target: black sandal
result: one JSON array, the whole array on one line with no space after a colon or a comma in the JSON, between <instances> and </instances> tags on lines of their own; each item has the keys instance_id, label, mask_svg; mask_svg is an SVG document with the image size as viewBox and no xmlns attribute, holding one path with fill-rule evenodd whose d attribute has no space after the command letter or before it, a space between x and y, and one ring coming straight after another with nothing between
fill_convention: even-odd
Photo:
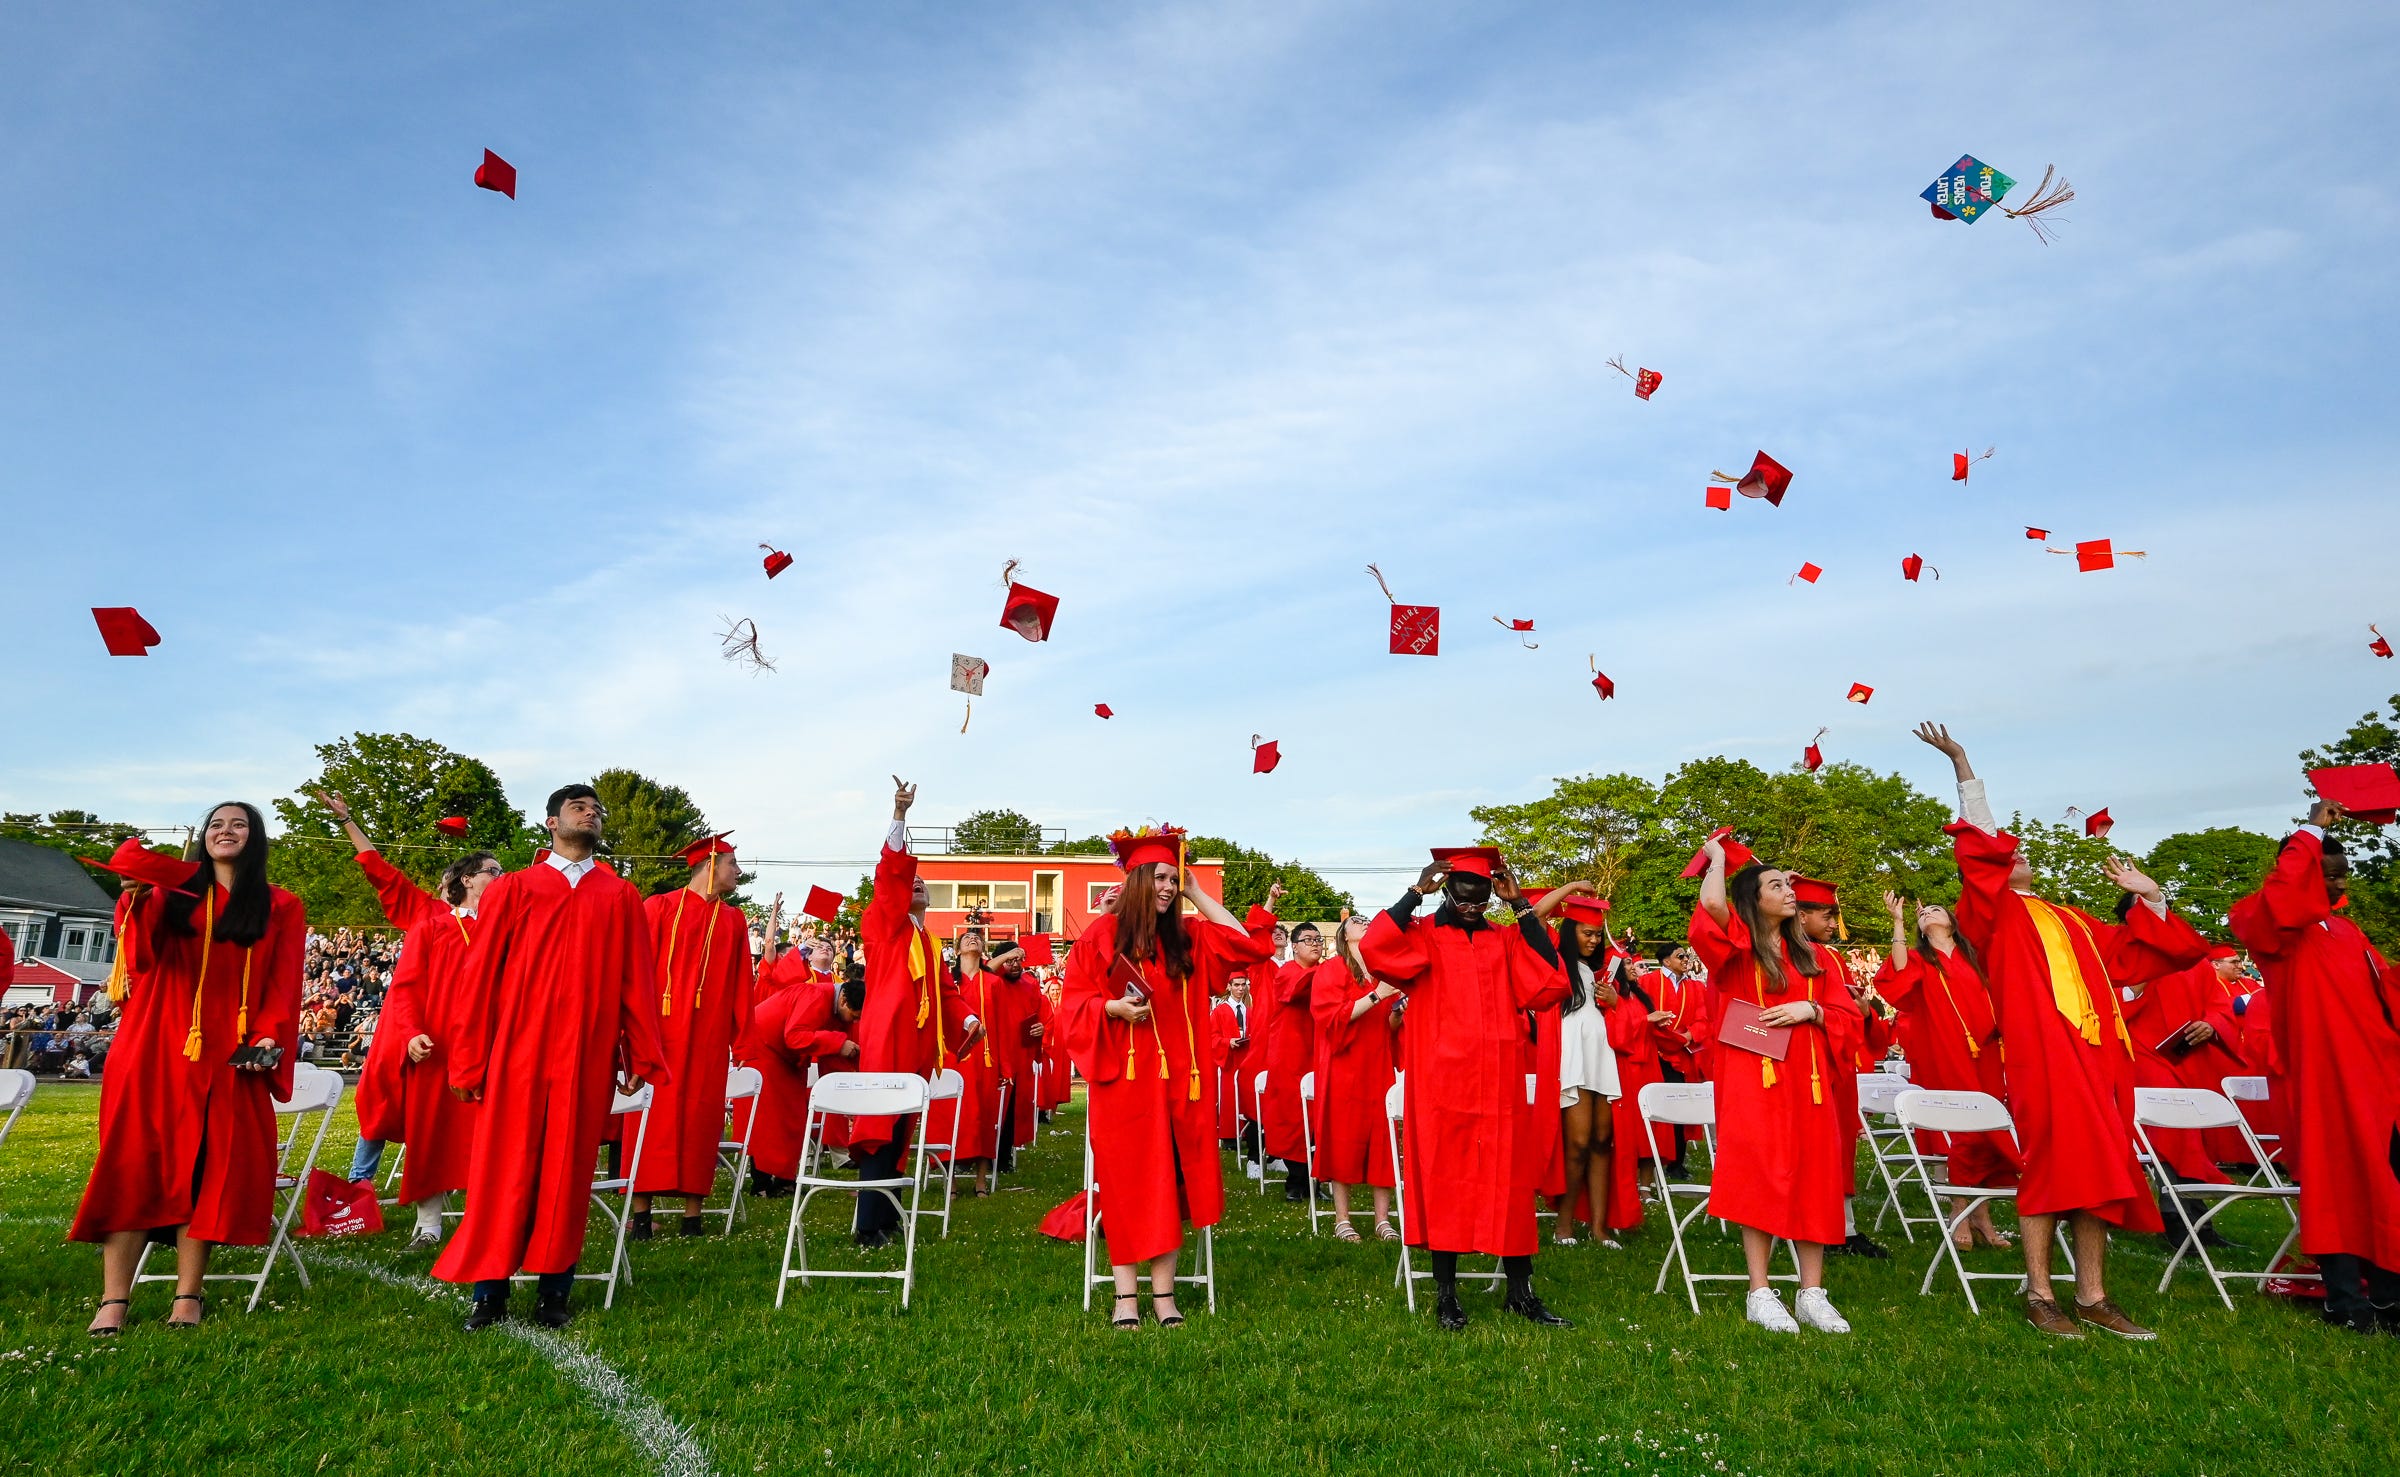
<instances>
[{"instance_id":1,"label":"black sandal","mask_svg":"<svg viewBox=\"0 0 2400 1477\"><path fill-rule=\"evenodd\" d=\"M114 1337L123 1331L124 1323L106 1327L94 1326L86 1330L91 1338ZM126 1298L101 1300L95 1313L110 1306L124 1306L128 1308L127 1322L130 1320L130 1300Z\"/></svg>"},{"instance_id":2,"label":"black sandal","mask_svg":"<svg viewBox=\"0 0 2400 1477\"><path fill-rule=\"evenodd\" d=\"M189 1301L196 1302L204 1313L208 1301L204 1294L176 1294L173 1299L174 1304ZM197 1317L188 1321L182 1321L170 1316L165 1325L170 1328L188 1329L200 1327L202 1320Z\"/></svg>"},{"instance_id":3,"label":"black sandal","mask_svg":"<svg viewBox=\"0 0 2400 1477\"><path fill-rule=\"evenodd\" d=\"M1130 1317L1112 1316L1111 1325L1112 1329L1125 1330L1136 1329L1140 1326L1141 1320L1138 1310L1139 1293L1130 1295L1117 1295L1113 1301L1120 1305L1126 1302L1136 1302L1136 1312Z\"/></svg>"},{"instance_id":4,"label":"black sandal","mask_svg":"<svg viewBox=\"0 0 2400 1477\"><path fill-rule=\"evenodd\" d=\"M1182 1326L1186 1321L1180 1312L1162 1313L1158 1312L1158 1304L1162 1301L1171 1301L1176 1294L1158 1294L1154 1293L1150 1295L1153 1303L1153 1313L1162 1328L1170 1328Z\"/></svg>"}]
</instances>

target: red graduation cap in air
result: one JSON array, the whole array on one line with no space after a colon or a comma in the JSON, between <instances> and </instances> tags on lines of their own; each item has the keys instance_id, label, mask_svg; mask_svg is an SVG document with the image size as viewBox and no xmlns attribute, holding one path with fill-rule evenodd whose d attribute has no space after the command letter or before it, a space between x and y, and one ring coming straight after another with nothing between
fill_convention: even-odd
<instances>
[{"instance_id":1,"label":"red graduation cap in air","mask_svg":"<svg viewBox=\"0 0 2400 1477\"><path fill-rule=\"evenodd\" d=\"M1612 679L1597 669L1595 660L1591 685L1603 700L1613 699L1616 691L1616 685Z\"/></svg>"},{"instance_id":2,"label":"red graduation cap in air","mask_svg":"<svg viewBox=\"0 0 2400 1477\"><path fill-rule=\"evenodd\" d=\"M2390 824L2400 819L2400 776L2389 763L2373 763L2311 769L2308 778L2320 797L2338 803L2353 818L2377 824Z\"/></svg>"},{"instance_id":3,"label":"red graduation cap in air","mask_svg":"<svg viewBox=\"0 0 2400 1477\"><path fill-rule=\"evenodd\" d=\"M1389 654L1435 656L1439 655L1439 606L1403 605L1397 601L1377 566L1371 563L1366 567L1390 602Z\"/></svg>"},{"instance_id":4,"label":"red graduation cap in air","mask_svg":"<svg viewBox=\"0 0 2400 1477\"><path fill-rule=\"evenodd\" d=\"M1714 481L1732 486L1734 490L1747 497L1764 499L1774 506L1779 506L1791 482L1793 474L1762 450L1756 453L1751 469L1738 478L1721 472L1711 472Z\"/></svg>"},{"instance_id":5,"label":"red graduation cap in air","mask_svg":"<svg viewBox=\"0 0 2400 1477\"><path fill-rule=\"evenodd\" d=\"M1708 838L1720 842L1725 858L1725 869L1729 875L1752 863L1756 858L1749 848L1733 837L1733 827L1718 827ZM1708 868L1705 847L1695 853L1680 875L1685 878L1695 878L1703 875Z\"/></svg>"},{"instance_id":6,"label":"red graduation cap in air","mask_svg":"<svg viewBox=\"0 0 2400 1477\"><path fill-rule=\"evenodd\" d=\"M2370 644L2370 649L2373 654L2382 658L2392 658L2394 654L2392 643L2382 635L2377 627L2371 624L2369 628L2374 637Z\"/></svg>"},{"instance_id":7,"label":"red graduation cap in air","mask_svg":"<svg viewBox=\"0 0 2400 1477\"><path fill-rule=\"evenodd\" d=\"M436 821L436 831L455 837L462 838L467 837L469 830L469 822L465 817L455 816L446 816Z\"/></svg>"},{"instance_id":8,"label":"red graduation cap in air","mask_svg":"<svg viewBox=\"0 0 2400 1477\"><path fill-rule=\"evenodd\" d=\"M1811 583L1817 582L1823 572L1821 567L1811 562L1804 562L1799 570L1787 580L1787 585L1795 581Z\"/></svg>"},{"instance_id":9,"label":"red graduation cap in air","mask_svg":"<svg viewBox=\"0 0 2400 1477\"><path fill-rule=\"evenodd\" d=\"M733 833L729 831L704 837L681 850L678 854L688 867L698 867L715 855L731 854L737 849L726 839Z\"/></svg>"},{"instance_id":10,"label":"red graduation cap in air","mask_svg":"<svg viewBox=\"0 0 2400 1477\"><path fill-rule=\"evenodd\" d=\"M1874 688L1866 684L1854 682L1848 690L1847 701L1863 705L1869 703L1874 693Z\"/></svg>"},{"instance_id":11,"label":"red graduation cap in air","mask_svg":"<svg viewBox=\"0 0 2400 1477\"><path fill-rule=\"evenodd\" d=\"M1051 933L1022 935L1019 941L1024 950L1027 966L1051 966L1057 962Z\"/></svg>"},{"instance_id":12,"label":"red graduation cap in air","mask_svg":"<svg viewBox=\"0 0 2400 1477\"><path fill-rule=\"evenodd\" d=\"M1920 555L1913 553L1905 557L1901 562L1904 579L1910 582L1918 582L1920 576L1928 567ZM1935 579L1941 578L1938 569L1933 569Z\"/></svg>"},{"instance_id":13,"label":"red graduation cap in air","mask_svg":"<svg viewBox=\"0 0 2400 1477\"><path fill-rule=\"evenodd\" d=\"M1821 739L1828 730L1821 727L1815 738L1804 748L1803 763L1806 772L1813 773L1821 769L1825 761L1820 746Z\"/></svg>"},{"instance_id":14,"label":"red graduation cap in air","mask_svg":"<svg viewBox=\"0 0 2400 1477\"><path fill-rule=\"evenodd\" d=\"M1263 774L1272 772L1280 762L1279 742L1272 740L1263 741L1255 733L1251 742L1253 753L1253 772Z\"/></svg>"},{"instance_id":15,"label":"red graduation cap in air","mask_svg":"<svg viewBox=\"0 0 2400 1477\"><path fill-rule=\"evenodd\" d=\"M108 653L113 656L147 656L149 647L161 644L160 634L133 607L95 607L92 613Z\"/></svg>"},{"instance_id":16,"label":"red graduation cap in air","mask_svg":"<svg viewBox=\"0 0 2400 1477\"><path fill-rule=\"evenodd\" d=\"M1538 643L1521 638L1535 630L1535 622L1531 619L1502 618L1494 615L1493 620L1513 634L1520 634L1520 644L1528 650L1539 650Z\"/></svg>"},{"instance_id":17,"label":"red graduation cap in air","mask_svg":"<svg viewBox=\"0 0 2400 1477\"><path fill-rule=\"evenodd\" d=\"M1711 485L1705 491L1705 507L1717 510L1729 510L1731 505L1732 490L1729 486Z\"/></svg>"},{"instance_id":18,"label":"red graduation cap in air","mask_svg":"<svg viewBox=\"0 0 2400 1477\"><path fill-rule=\"evenodd\" d=\"M2025 526L2025 538L2031 541L2043 542L2050 536L2049 530L2032 526Z\"/></svg>"},{"instance_id":19,"label":"red graduation cap in air","mask_svg":"<svg viewBox=\"0 0 2400 1477\"><path fill-rule=\"evenodd\" d=\"M1113 710L1106 702L1094 704L1094 712L1100 719L1108 719L1113 718Z\"/></svg>"},{"instance_id":20,"label":"red graduation cap in air","mask_svg":"<svg viewBox=\"0 0 2400 1477\"><path fill-rule=\"evenodd\" d=\"M479 187L501 193L514 200L518 175L515 167L487 148L482 161L475 172L474 183Z\"/></svg>"},{"instance_id":21,"label":"red graduation cap in air","mask_svg":"<svg viewBox=\"0 0 2400 1477\"><path fill-rule=\"evenodd\" d=\"M2071 551L2076 560L2079 572L2092 572L2112 569L2119 558L2146 558L2145 551L2114 550L2111 539L2078 541L2072 550L2048 549L2048 552L2065 555Z\"/></svg>"},{"instance_id":22,"label":"red graduation cap in air","mask_svg":"<svg viewBox=\"0 0 2400 1477\"><path fill-rule=\"evenodd\" d=\"M2113 826L2114 822L2107 807L2104 806L2084 818L2083 826L2085 835L2089 838L2104 838Z\"/></svg>"},{"instance_id":23,"label":"red graduation cap in air","mask_svg":"<svg viewBox=\"0 0 2400 1477\"><path fill-rule=\"evenodd\" d=\"M1623 356L1608 360L1609 366L1629 376L1633 381L1634 392L1639 399L1647 401L1663 381L1663 375L1659 372L1643 367L1638 372L1627 370L1623 361Z\"/></svg>"},{"instance_id":24,"label":"red graduation cap in air","mask_svg":"<svg viewBox=\"0 0 2400 1477\"><path fill-rule=\"evenodd\" d=\"M1439 847L1429 848L1432 860L1445 866L1449 873L1481 876L1490 879L1503 858L1499 848L1488 846L1469 846L1465 847Z\"/></svg>"},{"instance_id":25,"label":"red graduation cap in air","mask_svg":"<svg viewBox=\"0 0 2400 1477\"><path fill-rule=\"evenodd\" d=\"M1030 642L1047 641L1059 606L1058 598L1027 585L1014 582L1013 577L1018 561L1009 560L1003 571L1003 581L1008 591L999 625L1013 630Z\"/></svg>"},{"instance_id":26,"label":"red graduation cap in air","mask_svg":"<svg viewBox=\"0 0 2400 1477\"><path fill-rule=\"evenodd\" d=\"M78 857L86 866L113 873L129 881L158 887L187 896L194 895L184 886L201 872L201 863L147 847L136 836L123 838L108 860L99 861Z\"/></svg>"},{"instance_id":27,"label":"red graduation cap in air","mask_svg":"<svg viewBox=\"0 0 2400 1477\"><path fill-rule=\"evenodd\" d=\"M829 922L836 920L844 899L843 895L812 884L800 908L803 915Z\"/></svg>"},{"instance_id":28,"label":"red graduation cap in air","mask_svg":"<svg viewBox=\"0 0 2400 1477\"><path fill-rule=\"evenodd\" d=\"M1964 451L1953 453L1952 481L1964 482L1969 479L1969 469L1973 463L1990 458L1996 448L1988 448L1979 456L1974 456Z\"/></svg>"},{"instance_id":29,"label":"red graduation cap in air","mask_svg":"<svg viewBox=\"0 0 2400 1477\"><path fill-rule=\"evenodd\" d=\"M760 543L759 547L767 551L766 557L762 562L766 576L771 579L778 575L793 564L794 560L790 554L775 549L770 545Z\"/></svg>"}]
</instances>

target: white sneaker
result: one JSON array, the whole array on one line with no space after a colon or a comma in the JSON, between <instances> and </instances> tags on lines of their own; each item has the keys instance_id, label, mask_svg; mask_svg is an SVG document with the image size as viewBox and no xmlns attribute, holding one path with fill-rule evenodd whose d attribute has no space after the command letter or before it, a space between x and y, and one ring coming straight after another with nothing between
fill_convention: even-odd
<instances>
[{"instance_id":1,"label":"white sneaker","mask_svg":"<svg viewBox=\"0 0 2400 1477\"><path fill-rule=\"evenodd\" d=\"M1825 1290L1819 1287L1801 1289L1796 1297L1794 1311L1799 1322L1819 1331L1832 1334L1845 1334L1851 1332L1851 1327L1834 1306Z\"/></svg>"},{"instance_id":2,"label":"white sneaker","mask_svg":"<svg viewBox=\"0 0 2400 1477\"><path fill-rule=\"evenodd\" d=\"M1762 1288L1749 1292L1746 1303L1746 1319L1771 1331L1782 1333L1798 1333L1799 1325L1782 1304L1774 1288Z\"/></svg>"}]
</instances>

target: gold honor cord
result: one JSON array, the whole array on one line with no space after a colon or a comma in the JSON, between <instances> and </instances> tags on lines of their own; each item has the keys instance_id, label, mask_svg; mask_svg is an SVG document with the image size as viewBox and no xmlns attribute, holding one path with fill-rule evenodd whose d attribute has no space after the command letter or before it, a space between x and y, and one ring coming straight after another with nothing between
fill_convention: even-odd
<instances>
[{"instance_id":1,"label":"gold honor cord","mask_svg":"<svg viewBox=\"0 0 2400 1477\"><path fill-rule=\"evenodd\" d=\"M183 1054L187 1060L198 1062L203 1054L202 1001L214 939L214 901L215 885L211 882L205 897L204 927L202 956L194 991L191 1017ZM254 956L254 944L243 947L244 964L237 1018L237 1040L246 1038L252 961Z\"/></svg>"},{"instance_id":2,"label":"gold honor cord","mask_svg":"<svg viewBox=\"0 0 2400 1477\"><path fill-rule=\"evenodd\" d=\"M685 903L690 893L689 887L679 890L676 908L670 923L670 933L664 960L662 965L661 1016L671 1015L671 986L673 959Z\"/></svg>"}]
</instances>

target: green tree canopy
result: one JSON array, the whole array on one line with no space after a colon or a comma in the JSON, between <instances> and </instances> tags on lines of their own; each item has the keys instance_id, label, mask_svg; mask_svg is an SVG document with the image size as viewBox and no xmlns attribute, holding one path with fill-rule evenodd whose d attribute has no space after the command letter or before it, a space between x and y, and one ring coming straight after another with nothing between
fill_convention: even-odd
<instances>
[{"instance_id":1,"label":"green tree canopy","mask_svg":"<svg viewBox=\"0 0 2400 1477\"><path fill-rule=\"evenodd\" d=\"M2352 862L2349 916L2387 954L2400 947L2400 828L2384 827L2348 818L2330 828ZM2388 716L2368 711L2341 737L2321 747L2304 750L2298 757L2307 769L2363 763L2400 764L2400 694L2390 698Z\"/></svg>"},{"instance_id":2,"label":"green tree canopy","mask_svg":"<svg viewBox=\"0 0 2400 1477\"><path fill-rule=\"evenodd\" d=\"M2198 930L2217 941L2231 938L2226 916L2234 902L2256 889L2272 865L2279 843L2273 838L2239 828L2219 827L2196 832L2177 833L2161 840L2145 860L2142 868L2161 885L2174 909Z\"/></svg>"},{"instance_id":3,"label":"green tree canopy","mask_svg":"<svg viewBox=\"0 0 2400 1477\"><path fill-rule=\"evenodd\" d=\"M386 922L372 890L357 867L351 845L315 793L328 788L343 797L354 818L390 863L429 887L449 861L468 851L489 850L513 866L530 859L532 844L521 818L508 802L498 777L485 763L409 734L358 734L315 747L321 768L295 795L272 802L282 832L269 856L270 879L303 899L312 927L378 926ZM464 816L470 829L463 840L435 829L445 816Z\"/></svg>"},{"instance_id":4,"label":"green tree canopy","mask_svg":"<svg viewBox=\"0 0 2400 1477\"><path fill-rule=\"evenodd\" d=\"M1040 825L1030 818L1011 810L983 810L972 813L952 828L951 846L954 851L961 852L1003 855L1038 855L1043 851Z\"/></svg>"},{"instance_id":5,"label":"green tree canopy","mask_svg":"<svg viewBox=\"0 0 2400 1477\"><path fill-rule=\"evenodd\" d=\"M677 854L711 832L704 814L684 789L659 782L630 769L607 769L590 780L607 812L603 832L605 851L644 897L685 885L691 872Z\"/></svg>"}]
</instances>

